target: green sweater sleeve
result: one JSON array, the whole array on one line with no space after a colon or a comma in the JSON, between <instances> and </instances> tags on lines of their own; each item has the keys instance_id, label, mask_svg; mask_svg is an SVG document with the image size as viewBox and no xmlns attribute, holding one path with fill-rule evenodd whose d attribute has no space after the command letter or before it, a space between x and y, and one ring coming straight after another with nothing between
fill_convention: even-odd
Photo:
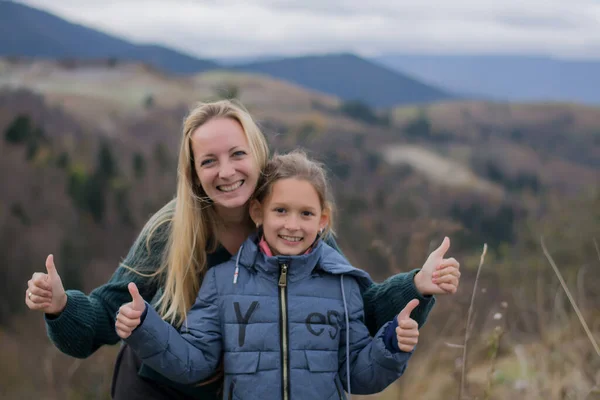
<instances>
[{"instance_id":1,"label":"green sweater sleeve","mask_svg":"<svg viewBox=\"0 0 600 400\"><path fill-rule=\"evenodd\" d=\"M46 328L49 337L59 350L68 355L79 358L85 358L91 355L100 347L105 344L115 344L120 340L115 330L115 314L121 305L132 300L127 287L129 282L135 282L142 296L146 301L150 302L157 292L160 278L143 276L127 269L123 265L136 269L145 274L151 274L160 266L166 246L168 236L169 224L165 223L155 228L158 215L164 211L164 207L147 223L129 251L126 257L107 283L95 289L88 295L76 290L68 290L66 307L61 314L55 317L45 315ZM146 240L152 232L150 241Z\"/></svg>"},{"instance_id":2,"label":"green sweater sleeve","mask_svg":"<svg viewBox=\"0 0 600 400\"><path fill-rule=\"evenodd\" d=\"M416 269L407 273L400 273L391 277L379 284L375 283L363 293L363 298L365 306L365 313L366 325L373 336L386 322L393 320L412 299L419 299L419 305L411 312L411 318L415 320L421 328L427 319L428 315L435 303L435 296L424 296L419 293L414 283L414 276L420 270Z\"/></svg>"},{"instance_id":3,"label":"green sweater sleeve","mask_svg":"<svg viewBox=\"0 0 600 400\"><path fill-rule=\"evenodd\" d=\"M367 290L363 292L363 298L365 313L365 322L372 336L374 336L383 325L397 316L400 312L412 299L419 299L419 305L411 314L411 318L415 320L421 328L427 319L428 315L435 303L435 298L432 296L424 296L419 293L414 283L414 276L420 270L416 269L406 273L400 273L389 278L382 283L373 283ZM343 255L335 239L332 235L328 235L324 241Z\"/></svg>"}]
</instances>

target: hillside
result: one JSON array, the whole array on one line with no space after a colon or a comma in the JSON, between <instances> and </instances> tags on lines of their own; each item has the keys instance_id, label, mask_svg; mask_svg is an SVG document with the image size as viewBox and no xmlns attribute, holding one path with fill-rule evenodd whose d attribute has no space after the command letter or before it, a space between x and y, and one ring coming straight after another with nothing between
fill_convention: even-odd
<instances>
[{"instance_id":1,"label":"hillside","mask_svg":"<svg viewBox=\"0 0 600 400\"><path fill-rule=\"evenodd\" d=\"M416 78L433 85L440 85L458 93L465 93L472 97L487 98L493 100L526 102L548 101L569 102L600 105L600 78L597 73L600 68L600 60L582 60L554 59L549 57L476 55L467 56L457 55L425 55L389 54L376 57L374 60L398 72L407 73Z\"/></svg>"},{"instance_id":2,"label":"hillside","mask_svg":"<svg viewBox=\"0 0 600 400\"><path fill-rule=\"evenodd\" d=\"M11 1L0 1L0 56L64 59L72 58L83 59L105 59L132 60L146 63L173 73L194 73L216 68L217 64L208 60L202 60L165 47L151 44L135 44L127 41L81 25L70 22L44 11Z\"/></svg>"},{"instance_id":3,"label":"hillside","mask_svg":"<svg viewBox=\"0 0 600 400\"><path fill-rule=\"evenodd\" d=\"M504 375L494 380L498 392L512 398L553 399L558 397L535 395L538 386L546 393L557 387L577 394L592 388L598 364L590 358L589 344L569 318L550 268L545 270L538 240L543 234L570 284L576 285L584 314L595 331L600 326L597 259L592 238L599 237L598 108L555 104L522 105L481 102L453 102L393 108L386 123L366 124L363 114L350 114L341 99L263 75L217 71L188 76L170 75L137 63L33 61L0 59L0 291L3 295L0 310L0 398L40 398L50 392L57 398L106 398L116 348L105 348L83 362L61 355L48 343L39 314L24 313L23 286L32 273L41 269L46 255L52 252L67 287L88 290L106 281L149 216L173 197L176 172L175 158L183 117L194 101L234 96L240 98L258 120L273 149L281 152L300 146L329 167L336 200L338 241L347 258L379 281L395 272L416 269L445 234L452 238L452 256L460 260L463 282L456 298L440 298L420 338L423 344L406 378L375 399L428 396L433 399L456 390L456 350L445 343L460 343L474 272L483 242L490 246L478 296L472 355L471 398L478 396L486 385L481 371L488 371L488 336L498 322L491 317L500 311L505 315L506 340L501 342L498 369ZM524 351L543 354L539 362L531 356L533 372L515 372L514 348L526 344ZM574 377L558 384L551 374ZM517 379L527 382L526 390L516 386ZM548 318L559 303L556 319ZM435 377L436 385L423 378Z\"/></svg>"},{"instance_id":4,"label":"hillside","mask_svg":"<svg viewBox=\"0 0 600 400\"><path fill-rule=\"evenodd\" d=\"M114 136L143 120L175 110L181 116L194 101L215 99L228 90L234 90L241 100L261 118L265 118L274 126L298 126L313 124L325 132L346 132L354 134L370 130L368 147L381 148L414 141L426 151L432 151L478 170L483 168L477 154L486 153L485 158L504 165L502 169L514 174L518 171L528 171L543 179L566 185L593 182L595 169L599 167L598 129L600 118L596 108L591 107L553 104L544 105L508 104L484 102L451 102L420 106L401 106L391 111L391 127L365 127L362 121L350 118L340 111L343 104L340 99L261 75L217 71L182 77L170 76L138 64L112 65L100 62L67 63L49 61L25 62L0 60L0 88L22 87L44 95L47 104L65 109L83 124L93 123L95 129L109 136ZM146 139L161 137L165 132L150 125L143 134ZM556 159L539 160L539 153L555 155ZM137 140L141 132L129 139L120 134L120 141ZM405 131L400 137L395 133L398 128ZM179 129L175 124L168 129L175 131ZM574 173L578 180L570 178Z\"/></svg>"},{"instance_id":5,"label":"hillside","mask_svg":"<svg viewBox=\"0 0 600 400\"><path fill-rule=\"evenodd\" d=\"M331 54L333 55L299 57L245 64L234 66L235 69L263 74L287 80L309 88L334 95L346 100L360 100L374 107L385 107L407 103L422 103L450 99L455 95L433 86L424 84L401 72L396 72L367 60L351 54Z\"/></svg>"},{"instance_id":6,"label":"hillside","mask_svg":"<svg viewBox=\"0 0 600 400\"><path fill-rule=\"evenodd\" d=\"M520 180L531 180L530 185L551 185L575 194L584 184L597 184L600 165L600 109L583 105L498 103L488 102L455 102L421 107L397 107L393 113L394 124L408 128L414 138L423 141L438 143L450 153L462 159L469 159L473 168L498 179L497 172L504 171L507 179ZM540 181L534 184L533 176Z\"/></svg>"}]
</instances>

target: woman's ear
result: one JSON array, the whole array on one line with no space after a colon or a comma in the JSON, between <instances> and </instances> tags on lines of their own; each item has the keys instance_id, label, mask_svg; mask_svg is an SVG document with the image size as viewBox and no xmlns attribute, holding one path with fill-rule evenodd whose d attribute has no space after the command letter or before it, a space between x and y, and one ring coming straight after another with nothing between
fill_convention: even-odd
<instances>
[{"instance_id":1,"label":"woman's ear","mask_svg":"<svg viewBox=\"0 0 600 400\"><path fill-rule=\"evenodd\" d=\"M253 221L256 225L257 227L261 225L263 221L263 214L262 205L256 199L252 199L254 200L251 200L249 210L250 216Z\"/></svg>"}]
</instances>

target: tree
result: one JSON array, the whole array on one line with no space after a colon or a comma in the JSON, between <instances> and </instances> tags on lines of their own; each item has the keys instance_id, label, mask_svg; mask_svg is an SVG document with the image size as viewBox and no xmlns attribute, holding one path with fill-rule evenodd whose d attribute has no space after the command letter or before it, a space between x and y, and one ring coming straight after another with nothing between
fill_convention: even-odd
<instances>
[{"instance_id":1,"label":"tree","mask_svg":"<svg viewBox=\"0 0 600 400\"><path fill-rule=\"evenodd\" d=\"M32 134L32 124L30 118L26 115L18 115L7 128L5 132L5 140L10 143L17 144L26 143Z\"/></svg>"},{"instance_id":2,"label":"tree","mask_svg":"<svg viewBox=\"0 0 600 400\"><path fill-rule=\"evenodd\" d=\"M167 146L161 142L155 145L153 153L153 157L155 161L158 165L161 172L165 172L169 170L171 164L171 160L169 154Z\"/></svg>"},{"instance_id":3,"label":"tree","mask_svg":"<svg viewBox=\"0 0 600 400\"><path fill-rule=\"evenodd\" d=\"M367 135L363 133L359 133L354 136L354 140L353 140L355 148L360 150L361 149L363 148L365 142L366 136Z\"/></svg>"},{"instance_id":4,"label":"tree","mask_svg":"<svg viewBox=\"0 0 600 400\"><path fill-rule=\"evenodd\" d=\"M33 140L29 140L27 143L26 152L26 160L29 161L33 160L33 159L36 155L39 149L39 145L37 141Z\"/></svg>"},{"instance_id":5,"label":"tree","mask_svg":"<svg viewBox=\"0 0 600 400\"><path fill-rule=\"evenodd\" d=\"M134 226L134 221L133 216L131 212L129 198L129 187L126 185L122 185L115 189L115 202L117 210L117 213L121 222L127 226Z\"/></svg>"},{"instance_id":6,"label":"tree","mask_svg":"<svg viewBox=\"0 0 600 400\"><path fill-rule=\"evenodd\" d=\"M80 209L85 209L85 192L86 184L88 177L84 167L80 165L74 164L69 169L69 174L67 190L68 193L76 207Z\"/></svg>"},{"instance_id":7,"label":"tree","mask_svg":"<svg viewBox=\"0 0 600 400\"><path fill-rule=\"evenodd\" d=\"M240 90L238 86L230 82L226 82L220 84L215 87L215 91L217 95L220 99L225 99L229 100L234 99L240 99Z\"/></svg>"},{"instance_id":8,"label":"tree","mask_svg":"<svg viewBox=\"0 0 600 400\"><path fill-rule=\"evenodd\" d=\"M62 169L66 169L69 167L70 163L70 157L68 153L64 151L58 156L58 157L56 161L57 168L58 167Z\"/></svg>"},{"instance_id":9,"label":"tree","mask_svg":"<svg viewBox=\"0 0 600 400\"><path fill-rule=\"evenodd\" d=\"M22 224L27 226L31 224L31 220L21 203L13 203L10 208L11 214L17 218L19 219L19 220Z\"/></svg>"},{"instance_id":10,"label":"tree","mask_svg":"<svg viewBox=\"0 0 600 400\"><path fill-rule=\"evenodd\" d=\"M132 161L133 165L134 174L137 179L140 179L144 177L146 172L146 162L142 153L136 152L133 157Z\"/></svg>"},{"instance_id":11,"label":"tree","mask_svg":"<svg viewBox=\"0 0 600 400\"><path fill-rule=\"evenodd\" d=\"M83 273L85 266L86 252L85 245L76 243L82 240L71 240L67 238L63 238L59 251L61 263L61 277L64 287L72 289L83 289Z\"/></svg>"},{"instance_id":12,"label":"tree","mask_svg":"<svg viewBox=\"0 0 600 400\"><path fill-rule=\"evenodd\" d=\"M365 122L369 124L379 124L379 118L371 108L366 104L360 101L353 100L345 102L341 105L340 111L350 117L354 119L359 120Z\"/></svg>"},{"instance_id":13,"label":"tree","mask_svg":"<svg viewBox=\"0 0 600 400\"><path fill-rule=\"evenodd\" d=\"M106 141L102 141L99 148L98 157L97 171L99 178L107 179L107 181L117 176L119 172L118 169L118 165L116 160L109 145Z\"/></svg>"},{"instance_id":14,"label":"tree","mask_svg":"<svg viewBox=\"0 0 600 400\"><path fill-rule=\"evenodd\" d=\"M428 118L424 112L421 112L418 117L407 125L404 130L407 135L414 137L427 138L431 137L432 131L431 124Z\"/></svg>"},{"instance_id":15,"label":"tree","mask_svg":"<svg viewBox=\"0 0 600 400\"><path fill-rule=\"evenodd\" d=\"M369 173L373 173L376 172L383 163L383 159L381 155L379 153L373 152L368 152L366 155L366 159L367 171L368 169Z\"/></svg>"},{"instance_id":16,"label":"tree","mask_svg":"<svg viewBox=\"0 0 600 400\"><path fill-rule=\"evenodd\" d=\"M152 94L150 94L146 96L143 103L144 103L144 108L146 109L150 109L153 107L155 103L154 98Z\"/></svg>"},{"instance_id":17,"label":"tree","mask_svg":"<svg viewBox=\"0 0 600 400\"><path fill-rule=\"evenodd\" d=\"M95 222L99 224L103 219L106 207L106 193L107 187L105 178L101 173L97 172L86 182L84 195L86 211L90 212Z\"/></svg>"}]
</instances>

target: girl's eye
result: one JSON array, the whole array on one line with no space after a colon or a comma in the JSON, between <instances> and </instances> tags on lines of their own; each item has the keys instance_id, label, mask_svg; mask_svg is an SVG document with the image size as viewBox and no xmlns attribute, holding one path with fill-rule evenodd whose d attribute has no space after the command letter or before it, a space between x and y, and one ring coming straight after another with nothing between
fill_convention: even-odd
<instances>
[{"instance_id":1,"label":"girl's eye","mask_svg":"<svg viewBox=\"0 0 600 400\"><path fill-rule=\"evenodd\" d=\"M285 208L279 207L277 208L276 208L273 210L277 213L285 213L286 209L285 211Z\"/></svg>"},{"instance_id":2,"label":"girl's eye","mask_svg":"<svg viewBox=\"0 0 600 400\"><path fill-rule=\"evenodd\" d=\"M301 213L303 214L302 215L307 217L312 216L315 214L309 211L305 211Z\"/></svg>"},{"instance_id":3,"label":"girl's eye","mask_svg":"<svg viewBox=\"0 0 600 400\"><path fill-rule=\"evenodd\" d=\"M209 165L214 162L214 159L206 159L202 161L201 160L200 166L205 166Z\"/></svg>"}]
</instances>

